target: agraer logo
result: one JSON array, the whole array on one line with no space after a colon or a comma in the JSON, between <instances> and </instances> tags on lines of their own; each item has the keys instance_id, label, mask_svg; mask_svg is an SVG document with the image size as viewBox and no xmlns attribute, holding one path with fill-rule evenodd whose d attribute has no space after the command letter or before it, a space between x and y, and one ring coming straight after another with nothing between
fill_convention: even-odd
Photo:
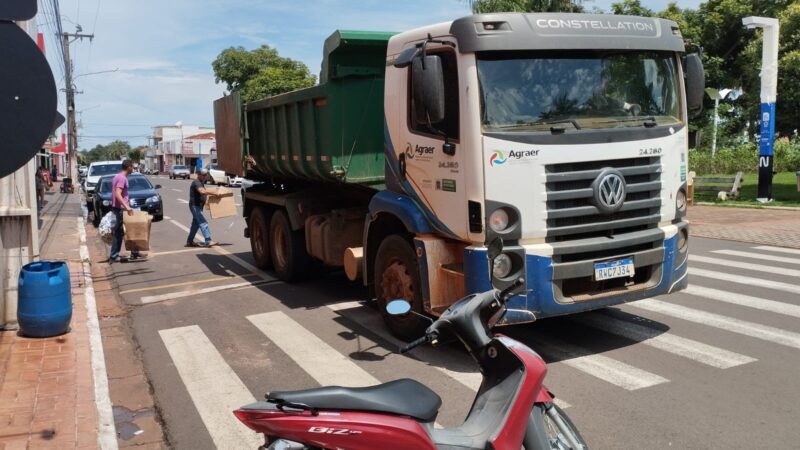
<instances>
[{"instance_id":1,"label":"agraer logo","mask_svg":"<svg viewBox=\"0 0 800 450\"><path fill-rule=\"evenodd\" d=\"M418 145L412 146L412 143L408 143L404 153L408 159L416 159L414 158L425 160L432 158L434 151L434 147L430 146L422 146Z\"/></svg>"},{"instance_id":2,"label":"agraer logo","mask_svg":"<svg viewBox=\"0 0 800 450\"><path fill-rule=\"evenodd\" d=\"M536 149L531 150L512 150L508 152L508 157L502 150L494 150L489 159L490 165L494 167L509 162L509 164L525 163L529 163L537 159L540 150Z\"/></svg>"},{"instance_id":3,"label":"agraer logo","mask_svg":"<svg viewBox=\"0 0 800 450\"><path fill-rule=\"evenodd\" d=\"M503 152L499 150L495 150L489 158L490 166L500 165L504 164L507 160Z\"/></svg>"}]
</instances>

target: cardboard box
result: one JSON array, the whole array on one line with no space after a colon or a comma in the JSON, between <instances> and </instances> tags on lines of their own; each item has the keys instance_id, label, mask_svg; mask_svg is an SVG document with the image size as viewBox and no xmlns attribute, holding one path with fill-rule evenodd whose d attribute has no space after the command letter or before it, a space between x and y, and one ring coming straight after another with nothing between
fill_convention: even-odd
<instances>
[{"instance_id":1,"label":"cardboard box","mask_svg":"<svg viewBox=\"0 0 800 450\"><path fill-rule=\"evenodd\" d=\"M134 211L133 216L123 212L123 222L125 233L124 239L126 251L145 251L149 250L149 244L150 232L152 220L152 216L146 212L142 211Z\"/></svg>"},{"instance_id":2,"label":"cardboard box","mask_svg":"<svg viewBox=\"0 0 800 450\"><path fill-rule=\"evenodd\" d=\"M217 196L207 196L205 208L210 210L211 219L215 219L222 218L236 215L237 213L233 191L225 187L216 186L215 188L206 187L206 189L209 193L213 192L217 193Z\"/></svg>"}]
</instances>

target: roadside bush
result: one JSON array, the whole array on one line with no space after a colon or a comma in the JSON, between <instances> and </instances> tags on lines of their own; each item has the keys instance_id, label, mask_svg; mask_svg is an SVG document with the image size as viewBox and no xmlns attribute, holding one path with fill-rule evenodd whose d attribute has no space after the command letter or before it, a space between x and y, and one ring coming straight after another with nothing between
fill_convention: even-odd
<instances>
[{"instance_id":1,"label":"roadside bush","mask_svg":"<svg viewBox=\"0 0 800 450\"><path fill-rule=\"evenodd\" d=\"M758 144L750 142L731 147L719 147L716 156L712 159L710 149L702 148L693 149L689 151L689 170L694 171L698 174L730 174L740 171L748 173L756 172L758 165ZM774 146L775 157L773 169L777 172L792 172L800 170L800 139L790 140L784 138L775 141Z\"/></svg>"},{"instance_id":2,"label":"roadside bush","mask_svg":"<svg viewBox=\"0 0 800 450\"><path fill-rule=\"evenodd\" d=\"M792 141L786 139L782 139L775 142L774 147L775 154L774 169L777 172L793 172L800 171L800 139L797 138Z\"/></svg>"}]
</instances>

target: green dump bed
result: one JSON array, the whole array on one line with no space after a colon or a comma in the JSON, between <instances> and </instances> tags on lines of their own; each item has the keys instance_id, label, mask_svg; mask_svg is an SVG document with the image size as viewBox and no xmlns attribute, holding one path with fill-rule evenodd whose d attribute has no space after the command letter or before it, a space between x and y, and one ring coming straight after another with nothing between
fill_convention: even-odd
<instances>
[{"instance_id":1,"label":"green dump bed","mask_svg":"<svg viewBox=\"0 0 800 450\"><path fill-rule=\"evenodd\" d=\"M384 180L384 116L383 101L385 58L388 40L394 33L349 31L337 31L325 41L324 56L319 85L248 103L242 109L236 94L215 101L215 119L218 159L223 169L232 173L241 173L243 155L251 155L257 164L245 174L251 179L300 179L324 182L341 182L380 186Z\"/></svg>"}]
</instances>

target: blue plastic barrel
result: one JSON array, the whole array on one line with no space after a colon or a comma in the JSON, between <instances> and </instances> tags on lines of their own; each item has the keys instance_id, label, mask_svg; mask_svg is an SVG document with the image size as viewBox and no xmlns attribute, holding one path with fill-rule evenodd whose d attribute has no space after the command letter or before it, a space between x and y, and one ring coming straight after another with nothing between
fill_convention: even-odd
<instances>
[{"instance_id":1,"label":"blue plastic barrel","mask_svg":"<svg viewBox=\"0 0 800 450\"><path fill-rule=\"evenodd\" d=\"M43 261L27 264L21 269L19 277L18 300L18 319L20 330L24 335L31 337L49 337L67 333L72 314L72 301L70 285L70 274L66 263L62 261Z\"/></svg>"}]
</instances>

